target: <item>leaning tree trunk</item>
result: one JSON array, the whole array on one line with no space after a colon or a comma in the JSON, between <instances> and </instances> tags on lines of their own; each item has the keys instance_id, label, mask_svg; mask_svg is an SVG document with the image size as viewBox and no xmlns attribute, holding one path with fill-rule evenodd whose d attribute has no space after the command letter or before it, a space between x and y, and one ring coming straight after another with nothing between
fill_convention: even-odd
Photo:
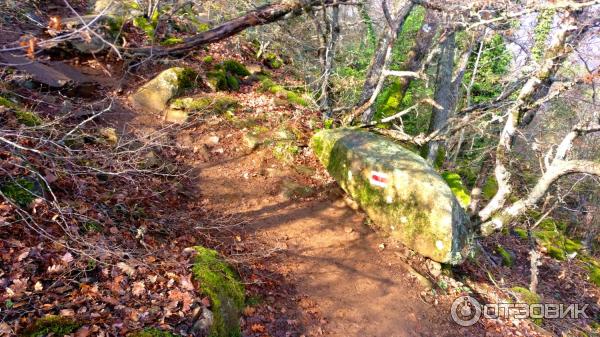
<instances>
[{"instance_id":1,"label":"leaning tree trunk","mask_svg":"<svg viewBox=\"0 0 600 337\"><path fill-rule=\"evenodd\" d=\"M216 42L237 34L248 28L267 24L291 17L301 15L304 9L315 6L333 4L331 3L344 4L347 0L309 0L305 1L293 0L285 0L280 2L264 5L237 18L228 21L214 28L185 39L183 43L170 47L162 47L156 46L137 48L131 48L123 50L130 54L144 56L153 55L151 56L181 55L194 50L203 45Z\"/></svg>"},{"instance_id":2,"label":"leaning tree trunk","mask_svg":"<svg viewBox=\"0 0 600 337\"><path fill-rule=\"evenodd\" d=\"M406 62L402 66L402 70L417 72L420 70L426 57L432 46L433 39L436 34L439 22L438 16L435 10L428 9L426 12L423 24L417 33L414 45L408 53ZM408 89L412 79L409 77L402 77L398 79L400 93L401 93L400 97L404 97Z\"/></svg>"}]
</instances>

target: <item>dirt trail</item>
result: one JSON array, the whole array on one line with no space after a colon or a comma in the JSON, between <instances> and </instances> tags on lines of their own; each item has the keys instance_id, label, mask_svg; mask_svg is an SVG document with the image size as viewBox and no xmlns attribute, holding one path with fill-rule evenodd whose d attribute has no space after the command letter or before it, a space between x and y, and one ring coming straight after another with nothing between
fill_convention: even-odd
<instances>
[{"instance_id":1,"label":"dirt trail","mask_svg":"<svg viewBox=\"0 0 600 337\"><path fill-rule=\"evenodd\" d=\"M389 242L384 250L380 249L380 244L387 241L366 226L364 215L348 207L342 198L338 188L333 184L320 187L317 192L318 196L307 200L296 200L284 197L285 181L299 174L293 170L268 161L268 150L260 150L249 154L212 161L201 166L199 179L201 192L210 207L217 207L222 211L248 219L250 223L249 230L276 246L285 248L285 257L281 259L277 268L298 291L300 308L319 313L318 323L306 320L302 322L306 335L395 337L400 336L449 336L480 335L472 329L464 330L450 321L448 306L428 304L420 298L421 292L426 290L409 271Z\"/></svg>"}]
</instances>

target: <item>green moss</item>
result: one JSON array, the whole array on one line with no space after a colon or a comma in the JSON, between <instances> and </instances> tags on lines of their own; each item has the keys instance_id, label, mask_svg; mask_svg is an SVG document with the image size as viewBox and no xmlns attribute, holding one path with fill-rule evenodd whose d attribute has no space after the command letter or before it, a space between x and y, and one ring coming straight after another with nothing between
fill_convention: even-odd
<instances>
[{"instance_id":1,"label":"green moss","mask_svg":"<svg viewBox=\"0 0 600 337\"><path fill-rule=\"evenodd\" d=\"M548 36L552 28L552 25L556 11L555 9L546 9L539 12L537 20L537 24L534 30L534 45L532 49L532 53L536 61L540 61L545 53Z\"/></svg>"},{"instance_id":2,"label":"green moss","mask_svg":"<svg viewBox=\"0 0 600 337\"><path fill-rule=\"evenodd\" d=\"M527 230L526 230L522 228L513 228L513 232L519 237L522 239L528 239L528 237Z\"/></svg>"},{"instance_id":3,"label":"green moss","mask_svg":"<svg viewBox=\"0 0 600 337\"><path fill-rule=\"evenodd\" d=\"M178 89L180 90L179 95L184 91L197 87L198 83L198 75L196 71L190 68L182 68L177 70Z\"/></svg>"},{"instance_id":4,"label":"green moss","mask_svg":"<svg viewBox=\"0 0 600 337\"><path fill-rule=\"evenodd\" d=\"M300 148L291 141L277 141L272 147L273 154L275 158L284 163L288 164L293 162L295 156L300 152Z\"/></svg>"},{"instance_id":5,"label":"green moss","mask_svg":"<svg viewBox=\"0 0 600 337\"><path fill-rule=\"evenodd\" d=\"M505 266L511 267L513 265L514 261L513 256L502 246L497 244L496 251L501 257L502 259L502 264Z\"/></svg>"},{"instance_id":6,"label":"green moss","mask_svg":"<svg viewBox=\"0 0 600 337\"><path fill-rule=\"evenodd\" d=\"M210 55L208 55L202 58L202 62L207 63L208 63L208 64L213 62L214 60L214 58Z\"/></svg>"},{"instance_id":7,"label":"green moss","mask_svg":"<svg viewBox=\"0 0 600 337\"><path fill-rule=\"evenodd\" d=\"M239 282L236 274L230 266L222 260L216 251L199 246L195 247L197 254L193 267L193 275L200 283L200 287L203 293L209 297L211 301L211 306L214 316L214 322L211 328L211 337L226 337L241 336L239 324L239 314L244 305L245 299L243 285Z\"/></svg>"},{"instance_id":8,"label":"green moss","mask_svg":"<svg viewBox=\"0 0 600 337\"><path fill-rule=\"evenodd\" d=\"M231 74L234 75L242 77L248 76L251 74L247 68L241 63L235 60L230 59L222 62L221 65L222 69Z\"/></svg>"},{"instance_id":9,"label":"green moss","mask_svg":"<svg viewBox=\"0 0 600 337\"><path fill-rule=\"evenodd\" d=\"M470 195L468 191L463 184L461 178L457 173L451 172L445 172L441 174L443 178L449 186L463 208L466 208L470 203Z\"/></svg>"},{"instance_id":10,"label":"green moss","mask_svg":"<svg viewBox=\"0 0 600 337\"><path fill-rule=\"evenodd\" d=\"M484 198L488 200L492 199L495 194L497 193L498 189L498 185L496 180L495 177L491 176L486 180L482 188L482 194Z\"/></svg>"},{"instance_id":11,"label":"green moss","mask_svg":"<svg viewBox=\"0 0 600 337\"><path fill-rule=\"evenodd\" d=\"M541 304L541 299L539 295L530 291L529 289L522 287L512 287L511 290L515 295L518 299L519 303L536 304ZM538 325L541 325L543 319L539 318L534 318L533 322Z\"/></svg>"},{"instance_id":12,"label":"green moss","mask_svg":"<svg viewBox=\"0 0 600 337\"><path fill-rule=\"evenodd\" d=\"M589 273L588 276L590 281L597 286L600 287L600 269L598 266L594 265L589 265L588 268Z\"/></svg>"},{"instance_id":13,"label":"green moss","mask_svg":"<svg viewBox=\"0 0 600 337\"><path fill-rule=\"evenodd\" d=\"M69 318L60 316L53 315L49 315L38 319L21 334L22 337L42 337L51 334L58 336L62 336L67 335L73 332L79 328L82 324L77 323L73 320Z\"/></svg>"},{"instance_id":14,"label":"green moss","mask_svg":"<svg viewBox=\"0 0 600 337\"><path fill-rule=\"evenodd\" d=\"M183 110L190 112L209 111L218 114L222 114L228 111L236 108L239 104L237 100L229 96L223 95L219 95L211 97L191 98L192 97L177 99L173 100L170 106L172 109Z\"/></svg>"},{"instance_id":15,"label":"green moss","mask_svg":"<svg viewBox=\"0 0 600 337\"><path fill-rule=\"evenodd\" d=\"M276 54L272 53L266 53L263 59L263 63L268 67L272 69L278 69L282 67L283 66L283 62Z\"/></svg>"},{"instance_id":16,"label":"green moss","mask_svg":"<svg viewBox=\"0 0 600 337\"><path fill-rule=\"evenodd\" d=\"M10 108L12 109L17 108L17 104L4 97L0 96L0 106L7 107L5 108Z\"/></svg>"},{"instance_id":17,"label":"green moss","mask_svg":"<svg viewBox=\"0 0 600 337\"><path fill-rule=\"evenodd\" d=\"M179 335L174 334L170 332L155 328L145 328L145 329L128 335L128 337L178 337Z\"/></svg>"},{"instance_id":18,"label":"green moss","mask_svg":"<svg viewBox=\"0 0 600 337\"><path fill-rule=\"evenodd\" d=\"M1 185L0 186L0 191L9 199L21 207L27 207L37 196L35 192L36 190L36 183L32 179L26 178L19 178L12 181L7 182Z\"/></svg>"},{"instance_id":19,"label":"green moss","mask_svg":"<svg viewBox=\"0 0 600 337\"><path fill-rule=\"evenodd\" d=\"M181 38L177 37L169 37L165 39L159 43L164 46L172 46L183 42L185 41Z\"/></svg>"},{"instance_id":20,"label":"green moss","mask_svg":"<svg viewBox=\"0 0 600 337\"><path fill-rule=\"evenodd\" d=\"M230 90L237 91L240 89L240 83L237 77L227 74L226 77L227 86Z\"/></svg>"},{"instance_id":21,"label":"green moss","mask_svg":"<svg viewBox=\"0 0 600 337\"><path fill-rule=\"evenodd\" d=\"M43 121L35 112L17 110L14 112L18 122L27 126L32 127L36 126L41 125Z\"/></svg>"},{"instance_id":22,"label":"green moss","mask_svg":"<svg viewBox=\"0 0 600 337\"><path fill-rule=\"evenodd\" d=\"M290 102L297 105L304 106L308 106L309 102L305 98L298 94L292 91L287 90L282 86L276 83L268 77L263 76L261 79L259 90L265 92L269 92L273 94L281 94L285 95L286 99Z\"/></svg>"}]
</instances>

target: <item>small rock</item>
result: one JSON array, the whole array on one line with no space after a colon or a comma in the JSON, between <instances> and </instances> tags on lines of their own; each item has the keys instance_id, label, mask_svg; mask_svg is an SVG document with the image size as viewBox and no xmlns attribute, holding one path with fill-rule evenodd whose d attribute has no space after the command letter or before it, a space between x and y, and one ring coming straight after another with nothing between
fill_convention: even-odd
<instances>
[{"instance_id":1,"label":"small rock","mask_svg":"<svg viewBox=\"0 0 600 337\"><path fill-rule=\"evenodd\" d=\"M380 250L384 250L386 248L385 243L380 243L378 246L378 247Z\"/></svg>"},{"instance_id":2,"label":"small rock","mask_svg":"<svg viewBox=\"0 0 600 337\"><path fill-rule=\"evenodd\" d=\"M213 149L212 153L217 154L222 154L224 153L224 149L222 148L218 148L214 150Z\"/></svg>"},{"instance_id":3,"label":"small rock","mask_svg":"<svg viewBox=\"0 0 600 337\"><path fill-rule=\"evenodd\" d=\"M115 145L118 141L118 136L116 130L113 128L106 127L108 128L103 128L99 130L100 135L104 138L111 144Z\"/></svg>"},{"instance_id":4,"label":"small rock","mask_svg":"<svg viewBox=\"0 0 600 337\"><path fill-rule=\"evenodd\" d=\"M186 122L189 116L187 111L183 110L173 109L168 109L165 114L164 119L165 121L178 124L182 124Z\"/></svg>"},{"instance_id":5,"label":"small rock","mask_svg":"<svg viewBox=\"0 0 600 337\"><path fill-rule=\"evenodd\" d=\"M440 276L442 271L442 268L440 263L428 259L426 262L426 265L428 270L431 274L433 276L436 278Z\"/></svg>"},{"instance_id":6,"label":"small rock","mask_svg":"<svg viewBox=\"0 0 600 337\"><path fill-rule=\"evenodd\" d=\"M210 310L205 307L202 308L202 313L200 317L194 324L192 328L192 333L202 336L208 336L214 321L214 314Z\"/></svg>"},{"instance_id":7,"label":"small rock","mask_svg":"<svg viewBox=\"0 0 600 337\"><path fill-rule=\"evenodd\" d=\"M257 148L261 143L261 142L258 137L255 136L250 134L245 134L243 137L243 141L245 146L251 150L253 150Z\"/></svg>"},{"instance_id":8,"label":"small rock","mask_svg":"<svg viewBox=\"0 0 600 337\"><path fill-rule=\"evenodd\" d=\"M345 227L344 230L346 233L351 233L355 230L351 227Z\"/></svg>"},{"instance_id":9,"label":"small rock","mask_svg":"<svg viewBox=\"0 0 600 337\"><path fill-rule=\"evenodd\" d=\"M218 144L220 139L218 136L211 136L209 137L208 138L208 142L212 144Z\"/></svg>"}]
</instances>

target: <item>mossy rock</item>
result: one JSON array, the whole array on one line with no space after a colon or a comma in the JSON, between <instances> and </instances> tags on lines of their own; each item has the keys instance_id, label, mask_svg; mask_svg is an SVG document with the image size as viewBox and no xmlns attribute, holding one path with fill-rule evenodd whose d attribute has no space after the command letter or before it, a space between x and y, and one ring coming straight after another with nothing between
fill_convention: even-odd
<instances>
[{"instance_id":1,"label":"mossy rock","mask_svg":"<svg viewBox=\"0 0 600 337\"><path fill-rule=\"evenodd\" d=\"M462 182L461 177L457 173L451 172L442 172L442 177L446 182L458 200L460 204L463 208L467 208L470 203L470 195L468 191Z\"/></svg>"},{"instance_id":2,"label":"mossy rock","mask_svg":"<svg viewBox=\"0 0 600 337\"><path fill-rule=\"evenodd\" d=\"M245 290L234 270L228 264L222 260L217 251L203 247L197 246L195 248L197 252L193 267L193 274L195 279L199 281L201 290L205 294L210 298L212 311L214 316L214 322L210 329L210 337L226 337L241 336L239 321L241 311L244 306L245 298Z\"/></svg>"},{"instance_id":3,"label":"mossy rock","mask_svg":"<svg viewBox=\"0 0 600 337\"><path fill-rule=\"evenodd\" d=\"M0 185L0 191L9 199L20 207L24 208L31 204L36 198L42 195L42 189L39 183L34 179L27 177L23 177L12 180L10 180Z\"/></svg>"},{"instance_id":4,"label":"mossy rock","mask_svg":"<svg viewBox=\"0 0 600 337\"><path fill-rule=\"evenodd\" d=\"M168 101L173 98L196 86L198 77L197 73L189 68L176 67L165 70L154 78L145 84L132 95L128 98L134 107L140 109L145 112L152 113L161 113L167 106Z\"/></svg>"},{"instance_id":5,"label":"mossy rock","mask_svg":"<svg viewBox=\"0 0 600 337\"><path fill-rule=\"evenodd\" d=\"M467 216L447 184L423 158L385 137L357 129L339 128L331 130L321 130L312 137L310 145L316 155L331 175L340 185L364 210L377 228L403 243L422 255L441 263L457 264L463 261L472 249L473 231Z\"/></svg>"},{"instance_id":6,"label":"mossy rock","mask_svg":"<svg viewBox=\"0 0 600 337\"><path fill-rule=\"evenodd\" d=\"M42 337L51 334L58 336L62 336L70 334L77 330L81 325L73 320L73 319L61 316L51 315L38 319L22 333L19 335L22 337Z\"/></svg>"},{"instance_id":7,"label":"mossy rock","mask_svg":"<svg viewBox=\"0 0 600 337\"><path fill-rule=\"evenodd\" d=\"M144 328L146 329L126 335L129 337L179 337L179 335L174 334L170 332L166 331L156 328Z\"/></svg>"}]
</instances>

